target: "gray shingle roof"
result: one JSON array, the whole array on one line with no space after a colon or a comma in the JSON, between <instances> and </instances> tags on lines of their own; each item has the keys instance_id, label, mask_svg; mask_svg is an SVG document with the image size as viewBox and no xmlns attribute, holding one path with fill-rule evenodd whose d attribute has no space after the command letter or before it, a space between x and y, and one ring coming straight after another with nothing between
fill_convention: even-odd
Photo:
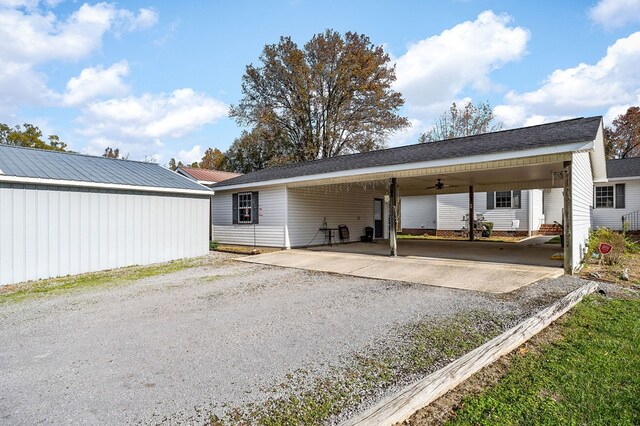
<instances>
[{"instance_id":1,"label":"gray shingle roof","mask_svg":"<svg viewBox=\"0 0 640 426\"><path fill-rule=\"evenodd\" d=\"M607 160L606 164L607 166L607 178L613 178L640 177L640 157L633 158L617 159L611 160Z\"/></svg>"},{"instance_id":2,"label":"gray shingle roof","mask_svg":"<svg viewBox=\"0 0 640 426\"><path fill-rule=\"evenodd\" d=\"M206 190L208 189L187 178L171 171L157 164L101 157L72 153L26 148L0 144L0 175L59 180L77 181L110 184L115 184L193 190Z\"/></svg>"},{"instance_id":3,"label":"gray shingle roof","mask_svg":"<svg viewBox=\"0 0 640 426\"><path fill-rule=\"evenodd\" d=\"M587 118L579 118L546 124L448 140L419 144L335 157L265 169L244 175L218 183L212 188L222 188L226 186L259 182L319 174L381 166L405 164L409 163L513 151L553 146L577 142L585 142L595 140L602 118L596 116Z\"/></svg>"}]
</instances>

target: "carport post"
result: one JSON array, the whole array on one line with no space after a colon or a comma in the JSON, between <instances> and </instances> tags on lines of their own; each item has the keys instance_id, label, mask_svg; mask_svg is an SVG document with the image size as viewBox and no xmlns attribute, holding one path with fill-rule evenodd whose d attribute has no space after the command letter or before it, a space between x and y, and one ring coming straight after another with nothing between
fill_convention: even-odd
<instances>
[{"instance_id":1,"label":"carport post","mask_svg":"<svg viewBox=\"0 0 640 426\"><path fill-rule=\"evenodd\" d=\"M397 257L397 241L396 237L397 219L397 185L396 178L391 178L390 186L389 191L390 200L389 229L390 251L390 257Z\"/></svg>"},{"instance_id":2,"label":"carport post","mask_svg":"<svg viewBox=\"0 0 640 426\"><path fill-rule=\"evenodd\" d=\"M475 231L474 210L474 187L469 185L469 241L474 241L475 235Z\"/></svg>"},{"instance_id":3,"label":"carport post","mask_svg":"<svg viewBox=\"0 0 640 426\"><path fill-rule=\"evenodd\" d=\"M572 201L572 166L571 161L566 161L563 163L564 185L564 199L563 220L564 230L563 228L564 240L564 269L566 274L573 274L573 248L572 225L573 220Z\"/></svg>"}]
</instances>

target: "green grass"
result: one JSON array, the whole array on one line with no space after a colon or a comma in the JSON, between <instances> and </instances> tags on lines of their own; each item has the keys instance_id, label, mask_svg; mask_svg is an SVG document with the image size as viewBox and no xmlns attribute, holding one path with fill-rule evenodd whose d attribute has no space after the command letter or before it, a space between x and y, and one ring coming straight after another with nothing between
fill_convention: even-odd
<instances>
[{"instance_id":1,"label":"green grass","mask_svg":"<svg viewBox=\"0 0 640 426\"><path fill-rule=\"evenodd\" d=\"M397 234L397 239L410 240L429 240L452 241L467 241L468 238L457 237L459 238L425 235ZM476 238L475 241L480 242L492 242L507 243L516 242L523 238L509 237L511 238L497 237L482 237L480 238Z\"/></svg>"},{"instance_id":2,"label":"green grass","mask_svg":"<svg viewBox=\"0 0 640 426\"><path fill-rule=\"evenodd\" d=\"M555 425L559 424L576 425L640 425L640 300L612 300L597 296L591 296L580 303L568 317L561 320L559 326L563 339L542 347L539 352L532 352L524 356L515 356L506 376L495 386L474 397L465 399L463 407L449 425Z\"/></svg>"},{"instance_id":3,"label":"green grass","mask_svg":"<svg viewBox=\"0 0 640 426\"><path fill-rule=\"evenodd\" d=\"M549 240L544 243L546 244L560 244L560 236L555 236Z\"/></svg>"},{"instance_id":4,"label":"green grass","mask_svg":"<svg viewBox=\"0 0 640 426\"><path fill-rule=\"evenodd\" d=\"M102 286L114 286L148 277L175 272L202 264L204 258L195 258L175 261L147 266L134 266L98 272L29 282L17 285L0 294L0 304L14 302L41 297L64 294L71 291Z\"/></svg>"}]
</instances>

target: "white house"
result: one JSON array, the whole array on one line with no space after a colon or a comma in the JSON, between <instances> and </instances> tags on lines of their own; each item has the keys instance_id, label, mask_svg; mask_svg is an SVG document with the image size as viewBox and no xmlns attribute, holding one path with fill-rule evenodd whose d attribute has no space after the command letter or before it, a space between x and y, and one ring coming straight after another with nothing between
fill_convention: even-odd
<instances>
[{"instance_id":1,"label":"white house","mask_svg":"<svg viewBox=\"0 0 640 426\"><path fill-rule=\"evenodd\" d=\"M606 161L608 178L606 182L595 184L594 192L593 228L606 227L617 230L621 230L625 221L630 229L634 231L640 230L640 157L633 158L610 160Z\"/></svg>"},{"instance_id":2,"label":"white house","mask_svg":"<svg viewBox=\"0 0 640 426\"><path fill-rule=\"evenodd\" d=\"M267 246L286 248L322 244L341 225L346 225L350 231L347 241L358 241L368 226L374 227L376 238L389 238L391 255L396 254L395 237L398 195L406 196L467 193L467 199L482 201L481 193L511 191L520 191L521 206L530 201L523 195L540 188L562 188L565 235L565 271L570 272L578 266L585 250L591 227L594 182L606 182L602 120L600 116L570 120L455 139L341 156L266 169L214 184L213 238L222 243ZM498 206L506 202L506 197L501 195L493 200ZM466 210L475 215L474 203L469 203ZM435 189L439 178L443 184L442 189ZM516 202L510 192L511 203Z\"/></svg>"},{"instance_id":3,"label":"white house","mask_svg":"<svg viewBox=\"0 0 640 426\"><path fill-rule=\"evenodd\" d=\"M477 214L482 214L486 220L494 223L494 235L534 235L541 232L549 233L555 223L562 223L563 191L559 188L481 193L475 193L475 210ZM616 230L621 230L624 222L633 230L640 230L640 158L607 160L607 181L595 184L593 196L592 228L605 227ZM468 196L464 194L430 195L401 197L401 227L403 232L413 234L451 235L466 225L463 218L468 212Z\"/></svg>"},{"instance_id":4,"label":"white house","mask_svg":"<svg viewBox=\"0 0 640 426\"><path fill-rule=\"evenodd\" d=\"M0 286L24 281L82 273L133 265L141 265L203 255L208 252L209 206L211 190L156 164L67 153L0 145Z\"/></svg>"}]
</instances>

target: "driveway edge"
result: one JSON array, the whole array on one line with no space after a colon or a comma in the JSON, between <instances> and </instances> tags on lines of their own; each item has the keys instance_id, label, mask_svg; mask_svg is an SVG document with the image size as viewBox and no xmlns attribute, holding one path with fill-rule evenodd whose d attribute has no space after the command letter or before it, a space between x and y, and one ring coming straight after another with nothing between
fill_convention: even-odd
<instances>
[{"instance_id":1,"label":"driveway edge","mask_svg":"<svg viewBox=\"0 0 640 426\"><path fill-rule=\"evenodd\" d=\"M538 313L444 367L396 393L385 398L374 406L344 422L341 426L364 425L391 425L406 420L416 411L422 408L466 380L481 369L514 350L541 331L568 311L586 296L598 289L598 284L594 282L589 282Z\"/></svg>"}]
</instances>

